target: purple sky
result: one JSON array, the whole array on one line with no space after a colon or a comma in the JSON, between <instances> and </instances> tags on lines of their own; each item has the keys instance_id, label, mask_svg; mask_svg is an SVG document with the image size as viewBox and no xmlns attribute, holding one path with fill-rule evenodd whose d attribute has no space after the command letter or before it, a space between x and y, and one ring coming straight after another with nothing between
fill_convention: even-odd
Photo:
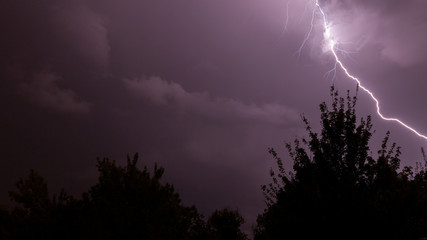
<instances>
[{"instance_id":1,"label":"purple sky","mask_svg":"<svg viewBox=\"0 0 427 240\"><path fill-rule=\"evenodd\" d=\"M349 88L353 93L357 85L338 70L336 79L324 75L335 65L332 56L326 51L320 14L316 13L313 31L300 55L296 53L309 29L313 2L302 0L184 0L177 1L96 0L0 1L0 106L2 110L0 142L0 200L7 203L7 192L18 178L26 175L30 167L37 170L49 181L53 192L62 187L77 195L96 182L95 158L104 156L124 162L126 154L140 153L142 163L152 166L155 161L166 168L165 180L174 184L186 204L195 204L206 216L215 209L225 207L238 208L251 226L264 207L260 185L269 182L268 170L276 164L267 153L267 147L276 147L285 160L289 160L282 144L306 135L299 114L307 116L318 130L320 101L329 101L329 88L333 82L343 94ZM394 1L388 0L325 0L320 2L328 16L333 35L350 54L341 57L351 73L359 78L379 98L383 113L387 116L399 118L423 133L427 133L427 113L425 109L427 82L427 25L426 2L419 0ZM414 166L421 158L420 148L427 142L397 124L384 121L376 116L374 103L365 92L359 91L358 117L372 114L375 132L372 142L373 156L387 130L391 131L391 138L402 147L402 164Z\"/></svg>"}]
</instances>

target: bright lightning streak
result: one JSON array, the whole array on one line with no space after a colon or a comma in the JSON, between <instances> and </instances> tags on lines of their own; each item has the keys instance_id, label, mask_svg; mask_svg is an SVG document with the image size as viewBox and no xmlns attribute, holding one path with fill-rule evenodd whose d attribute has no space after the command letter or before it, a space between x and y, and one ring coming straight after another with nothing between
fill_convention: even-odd
<instances>
[{"instance_id":1,"label":"bright lightning streak","mask_svg":"<svg viewBox=\"0 0 427 240\"><path fill-rule=\"evenodd\" d=\"M287 31L288 31L289 15L289 6L290 0L288 0L286 6L286 20L284 30Z\"/></svg>"},{"instance_id":2,"label":"bright lightning streak","mask_svg":"<svg viewBox=\"0 0 427 240\"><path fill-rule=\"evenodd\" d=\"M302 50L304 47L306 43L310 37L314 26L315 12L314 10L312 13L311 19L310 28L298 50L296 53L297 55L298 53L298 58L301 54ZM316 1L317 3L317 0Z\"/></svg>"},{"instance_id":3,"label":"bright lightning streak","mask_svg":"<svg viewBox=\"0 0 427 240\"><path fill-rule=\"evenodd\" d=\"M335 66L329 73L336 70L336 66L339 65L340 67L349 78L357 82L358 86L367 93L369 94L376 104L377 114L384 120L389 121L393 121L398 123L414 133L418 136L422 138L427 140L427 136L420 133L413 128L408 125L400 120L396 118L385 117L381 112L378 99L374 95L370 90L363 86L358 78L352 75L351 75L338 56L336 50L336 46L337 42L332 38L331 34L331 30L328 24L327 18L325 13L317 0L315 0L315 4L322 16L323 20L324 35L326 38L330 50L335 59ZM310 34L313 27L313 19L312 17L311 23L311 27L309 32L303 42L303 43L298 51L299 54L302 48L307 40ZM313 12L313 16L314 18L314 10Z\"/></svg>"}]
</instances>

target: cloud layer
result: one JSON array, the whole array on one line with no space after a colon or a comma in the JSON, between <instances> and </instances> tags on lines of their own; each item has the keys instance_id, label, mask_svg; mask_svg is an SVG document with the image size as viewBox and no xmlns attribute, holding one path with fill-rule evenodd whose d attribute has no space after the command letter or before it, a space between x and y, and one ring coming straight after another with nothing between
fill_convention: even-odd
<instances>
[{"instance_id":1,"label":"cloud layer","mask_svg":"<svg viewBox=\"0 0 427 240\"><path fill-rule=\"evenodd\" d=\"M394 62L404 67L424 63L427 52L425 45L427 41L427 18L425 11L427 4L425 1L412 0L413 1L397 1L394 5L386 1L360 1L338 0L325 1L325 8L334 33L341 42L355 46L353 49L360 50L361 46L366 44L371 45L379 45L381 48L381 53L384 58Z\"/></svg>"},{"instance_id":2,"label":"cloud layer","mask_svg":"<svg viewBox=\"0 0 427 240\"><path fill-rule=\"evenodd\" d=\"M317 12L312 33L300 55L296 53L310 28L313 1L293 0L182 0L178 1L92 0L10 0L0 2L0 104L1 110L0 158L4 160L0 173L0 199L8 199L7 192L18 178L24 176L29 168L38 169L54 186L70 189L77 195L96 180L95 158L106 156L120 161L128 153L141 152L143 164L159 163L165 167L167 180L175 185L187 203L199 205L204 215L221 206L238 207L248 219L248 230L264 206L259 186L268 182L268 171L274 164L267 151L268 147L276 147L290 166L283 144L306 134L298 116L303 113L313 124L313 129L318 130L318 103L329 100L328 91L332 83L342 92L355 89L355 83L338 70L336 79L323 77L335 65L330 55L322 49L323 29ZM427 41L426 0L319 0L326 12L334 34L342 43L341 47L352 52L342 58L348 69L376 94L386 115L399 117L420 130L424 129L427 115L424 111L427 85L427 49L424 45ZM426 144L399 127L376 117L375 107L369 96L359 92L358 116L372 115L378 144L388 129L403 148L402 163L410 163L419 160L419 147Z\"/></svg>"},{"instance_id":3,"label":"cloud layer","mask_svg":"<svg viewBox=\"0 0 427 240\"><path fill-rule=\"evenodd\" d=\"M219 120L225 122L233 122L237 124L242 124L250 122L279 125L287 125L296 122L299 118L299 114L290 108L277 104L266 104L259 106L255 104L245 104L240 101L234 99L216 98L211 97L207 92L196 92L192 93L188 92L178 83L168 82L158 77L148 77L150 78L131 79L122 79L130 90L142 96L156 104L161 105L168 105L174 108L178 108L188 112L186 114L198 114L209 119Z\"/></svg>"},{"instance_id":4,"label":"cloud layer","mask_svg":"<svg viewBox=\"0 0 427 240\"><path fill-rule=\"evenodd\" d=\"M28 83L22 83L21 86L23 93L30 101L40 105L41 106L50 108L61 112L70 113L88 113L90 110L90 104L86 102L77 100L76 94L72 90L61 88L58 83L61 79L61 77L51 72L45 72L41 73L35 74L33 80Z\"/></svg>"}]
</instances>

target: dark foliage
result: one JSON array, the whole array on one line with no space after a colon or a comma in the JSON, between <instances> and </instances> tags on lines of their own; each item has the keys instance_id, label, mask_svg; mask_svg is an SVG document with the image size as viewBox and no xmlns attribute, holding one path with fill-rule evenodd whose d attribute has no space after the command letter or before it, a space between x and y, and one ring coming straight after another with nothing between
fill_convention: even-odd
<instances>
[{"instance_id":1,"label":"dark foliage","mask_svg":"<svg viewBox=\"0 0 427 240\"><path fill-rule=\"evenodd\" d=\"M313 131L307 119L303 117L309 137L308 139L296 140L293 145L287 144L286 146L293 162L293 172L287 172L281 160L274 149L268 150L277 162L279 172L271 171L272 183L262 187L266 199L267 207L257 220L257 226L254 231L255 239L416 239L427 236L427 175L424 169L416 170L414 175L410 167L405 167L400 170L399 149L394 143L388 148L389 132L385 138L375 160L372 156L368 144L372 134L371 117L357 121L355 111L356 97L350 97L348 92L346 99L339 97L337 92L331 87L332 106L328 107L325 102L320 105L322 130L319 134Z\"/></svg>"},{"instance_id":2,"label":"dark foliage","mask_svg":"<svg viewBox=\"0 0 427 240\"><path fill-rule=\"evenodd\" d=\"M329 108L325 102L320 105L322 129L320 133L314 132L307 119L303 117L309 137L285 145L293 162L293 171L286 171L281 159L273 148L268 150L277 163L278 170L269 172L273 182L262 187L268 207L258 217L254 233L256 239L420 239L427 236L427 156L422 148L424 163L417 163L415 170L407 166L400 168L400 149L394 144L389 144L389 132L385 137L375 159L368 146L372 133L371 118L357 120L355 111L356 97L341 98L333 87L331 91L332 103ZM108 159L97 160L99 175L98 182L78 199L63 191L50 197L46 181L32 169L27 177L16 182L16 190L9 192L11 199L18 205L10 211L0 206L0 239L170 239L243 240L248 238L239 228L245 221L238 211L228 209L216 210L206 222L195 206L184 206L172 185L160 182L165 169L155 165L152 173L145 167L137 168L138 154L132 159L128 157L126 166L122 167Z\"/></svg>"},{"instance_id":3,"label":"dark foliage","mask_svg":"<svg viewBox=\"0 0 427 240\"><path fill-rule=\"evenodd\" d=\"M215 212L207 223L203 218L194 206L188 207L182 205L179 195L175 191L172 185L160 183L164 169L155 165L151 175L146 166L142 170L137 167L138 155L131 160L129 156L125 167L117 166L115 162L108 159L99 160L97 165L100 176L97 184L91 187L89 191L83 194L82 199L76 199L63 191L59 194L49 198L47 184L39 174L31 169L28 178L19 180L16 184L17 191L10 191L10 197L19 205L11 212L0 209L0 239L164 239L245 239L239 228L244 219L235 211L224 210Z\"/></svg>"},{"instance_id":4,"label":"dark foliage","mask_svg":"<svg viewBox=\"0 0 427 240\"><path fill-rule=\"evenodd\" d=\"M222 210L217 210L212 213L208 220L208 224L211 228L211 232L214 240L243 240L247 239L247 235L240 231L240 227L244 222L243 217L237 211L230 210L226 208Z\"/></svg>"}]
</instances>

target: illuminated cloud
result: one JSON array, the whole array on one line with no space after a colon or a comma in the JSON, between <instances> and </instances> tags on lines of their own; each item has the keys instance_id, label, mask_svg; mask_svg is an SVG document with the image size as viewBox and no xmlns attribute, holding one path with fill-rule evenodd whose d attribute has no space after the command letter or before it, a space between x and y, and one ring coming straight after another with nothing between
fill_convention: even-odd
<instances>
[{"instance_id":1,"label":"illuminated cloud","mask_svg":"<svg viewBox=\"0 0 427 240\"><path fill-rule=\"evenodd\" d=\"M90 104L86 102L77 100L76 94L72 90L66 89L61 88L58 83L62 78L54 73L50 72L45 73L39 73L34 75L33 81L29 83L25 83L21 84L21 88L23 92L31 102L33 102L41 106L50 108L60 112L71 113L88 113L90 110Z\"/></svg>"},{"instance_id":2,"label":"illuminated cloud","mask_svg":"<svg viewBox=\"0 0 427 240\"><path fill-rule=\"evenodd\" d=\"M61 34L58 35L64 43L64 46L70 48L69 50L83 59L97 66L106 67L108 64L110 51L110 47L107 35L108 31L105 25L105 19L100 15L96 13L83 4L65 1L65 2L61 4L53 5L51 12L52 19L58 19L53 23L53 27Z\"/></svg>"},{"instance_id":3,"label":"illuminated cloud","mask_svg":"<svg viewBox=\"0 0 427 240\"><path fill-rule=\"evenodd\" d=\"M0 187L7 189L22 175L20 170L36 166L42 172L57 174L51 177L57 185L64 182L64 187L74 186L77 195L96 179L96 174L78 183L74 174L64 181L64 173L71 172L78 174L94 169L94 156L121 159L125 153L141 152L147 164L158 162L166 167L170 180L182 189L183 198L200 206L203 214L222 206L238 206L245 215L254 217L248 223L248 230L264 207L259 185L267 182L268 171L274 163L265 150L269 147L281 148L282 143L306 134L299 118L301 112L312 121L314 129L318 129L318 104L322 101L329 102L328 93L331 81L323 75L334 66L333 57L322 49L323 29L317 12L313 34L299 57L295 54L310 26L313 0L217 0L213 1L57 0L19 1L0 1L0 50L2 54L0 76L3 81L0 93L3 129L0 140L6 144L1 153L6 165ZM340 55L351 73L376 94L385 116L396 116L424 131L427 114L423 112L427 74L423 63L426 55L425 0L319 0L330 18L332 34L345 43L339 47L358 52L347 57ZM382 138L386 130L392 130L392 136L405 150L401 160L411 164L419 158L419 148L426 142L393 123L382 121L375 113L375 103L360 90L357 116L372 115L377 138ZM355 88L355 82L344 77L343 71L338 70L335 82L341 93ZM90 117L67 117L71 114L89 113ZM258 202L257 211L247 211ZM253 186L242 190L242 182ZM229 170L229 177L218 175ZM42 71L47 64L52 71ZM197 172L198 177L191 177L191 172ZM2 199L9 199L5 190ZM235 170L241 171L242 175L236 175ZM70 113L64 115L51 112Z\"/></svg>"},{"instance_id":4,"label":"illuminated cloud","mask_svg":"<svg viewBox=\"0 0 427 240\"><path fill-rule=\"evenodd\" d=\"M375 101L377 110L377 114L384 120L397 122L420 137L427 139L427 136L420 133L399 119L395 118L386 117L381 113L379 105L379 101L369 89L363 86L359 79L353 75L349 73L346 66L342 63L341 58L339 58L337 53L339 50L336 45L335 39L330 35L330 28L328 25L325 13L317 0L316 0L316 4L319 10L323 17L324 26L323 27L326 33L325 36L325 40L329 42L330 51L333 55L336 63L335 66L339 66L344 72L349 79L356 81L359 87L371 96L371 98Z\"/></svg>"},{"instance_id":5,"label":"illuminated cloud","mask_svg":"<svg viewBox=\"0 0 427 240\"><path fill-rule=\"evenodd\" d=\"M161 105L168 105L213 119L224 121L236 121L236 123L254 122L281 125L288 124L299 120L299 114L293 110L285 106L277 104L265 104L261 105L251 104L246 104L238 100L233 99L217 98L212 97L206 92L187 92L180 84L166 81L158 77L148 77L150 78L131 79L122 79L129 89L156 104Z\"/></svg>"},{"instance_id":6,"label":"illuminated cloud","mask_svg":"<svg viewBox=\"0 0 427 240\"><path fill-rule=\"evenodd\" d=\"M427 18L425 14L425 10L427 6L427 2L414 0L404 1L391 8L388 1L344 1L330 0L321 4L327 14L331 27L332 33L336 36L338 40L343 42L344 46L356 51L360 50L364 45L378 45L381 49L381 55L386 59L396 63L404 67L417 64L424 62L427 54L427 49L424 44L427 42Z\"/></svg>"}]
</instances>

